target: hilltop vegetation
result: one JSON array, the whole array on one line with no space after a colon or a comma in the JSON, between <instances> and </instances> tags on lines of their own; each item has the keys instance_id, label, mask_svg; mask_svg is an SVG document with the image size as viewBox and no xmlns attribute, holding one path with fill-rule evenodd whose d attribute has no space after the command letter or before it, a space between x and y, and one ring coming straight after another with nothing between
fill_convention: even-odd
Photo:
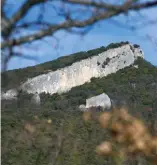
<instances>
[{"instance_id":1,"label":"hilltop vegetation","mask_svg":"<svg viewBox=\"0 0 157 165\"><path fill-rule=\"evenodd\" d=\"M113 165L111 157L105 158L100 157L95 154L95 148L102 140L110 138L107 132L99 128L98 124L94 121L90 121L89 123L85 123L82 119L82 113L78 111L78 106L85 103L86 98L105 92L112 100L116 101L118 100L123 101L128 105L130 113L141 118L148 126L153 134L157 133L157 120L156 122L157 114L157 68L141 58L139 58L134 65L138 65L138 69L132 66L126 68L102 78L93 78L90 83L86 83L80 86L72 88L69 92L60 95L58 94L51 95L45 94L41 94L41 106L37 107L30 102L31 98L31 94L22 93L20 96L18 101L2 101L2 164L9 165L15 165L19 164L26 165L41 165L54 164L55 155L58 150L59 137L64 137L64 141L56 161L56 165ZM30 123L33 125L37 126L37 133L30 133L24 130L25 123ZM131 159L124 163L128 165L136 164L139 159L143 165L148 165L147 160L142 157L135 160ZM18 72L16 69L16 73L19 73L24 76L16 82L23 80L27 77L33 76L35 72L30 75L29 72L24 73L25 69ZM46 65L43 70L37 72L36 75L45 71ZM48 124L46 119L51 119L52 123ZM58 63L58 67L64 64L62 63ZM12 86L14 82L10 82L10 86ZM14 71L9 72L14 75ZM33 66L28 69L32 70ZM49 65L48 69L53 65ZM39 118L33 117L37 115ZM74 58L71 55L70 58Z\"/></svg>"}]
</instances>

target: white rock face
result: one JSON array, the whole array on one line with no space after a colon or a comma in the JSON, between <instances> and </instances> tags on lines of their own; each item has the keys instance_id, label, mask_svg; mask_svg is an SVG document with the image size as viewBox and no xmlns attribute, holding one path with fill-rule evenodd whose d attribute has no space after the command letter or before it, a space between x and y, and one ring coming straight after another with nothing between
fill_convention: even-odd
<instances>
[{"instance_id":1,"label":"white rock face","mask_svg":"<svg viewBox=\"0 0 157 165\"><path fill-rule=\"evenodd\" d=\"M109 74L117 72L118 70L134 64L134 62L137 58L138 57L142 57L143 59L143 53L141 49L139 48L135 48L131 45L130 44L126 44L126 45L113 49L104 52L92 57L74 63L70 66L53 71L46 74L43 74L27 80L23 85L22 83L21 89L29 93L41 93L43 92L52 94L57 93L61 93L69 91L72 87L75 87L83 84L90 81L91 78L96 77L96 78L106 76Z\"/></svg>"},{"instance_id":2,"label":"white rock face","mask_svg":"<svg viewBox=\"0 0 157 165\"><path fill-rule=\"evenodd\" d=\"M16 89L11 89L9 90L5 93L2 92L1 95L1 100L6 99L6 100L10 100L17 99L17 95L18 93Z\"/></svg>"},{"instance_id":3,"label":"white rock face","mask_svg":"<svg viewBox=\"0 0 157 165\"><path fill-rule=\"evenodd\" d=\"M79 106L80 111L84 112L85 110L86 112L86 106L82 104L82 105Z\"/></svg>"},{"instance_id":4,"label":"white rock face","mask_svg":"<svg viewBox=\"0 0 157 165\"><path fill-rule=\"evenodd\" d=\"M111 101L107 94L103 93L101 94L96 96L86 99L86 109L87 109L91 107L98 107L99 106L103 108L104 109L109 109L111 106Z\"/></svg>"},{"instance_id":5,"label":"white rock face","mask_svg":"<svg viewBox=\"0 0 157 165\"><path fill-rule=\"evenodd\" d=\"M33 104L40 105L40 95L36 93L37 94L34 94L31 100Z\"/></svg>"},{"instance_id":6,"label":"white rock face","mask_svg":"<svg viewBox=\"0 0 157 165\"><path fill-rule=\"evenodd\" d=\"M138 65L134 65L133 67L138 69Z\"/></svg>"}]
</instances>

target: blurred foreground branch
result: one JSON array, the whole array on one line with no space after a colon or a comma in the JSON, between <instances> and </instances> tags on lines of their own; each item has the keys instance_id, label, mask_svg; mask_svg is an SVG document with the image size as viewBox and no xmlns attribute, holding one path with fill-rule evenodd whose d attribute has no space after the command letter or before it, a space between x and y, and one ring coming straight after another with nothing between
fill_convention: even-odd
<instances>
[{"instance_id":1,"label":"blurred foreground branch","mask_svg":"<svg viewBox=\"0 0 157 165\"><path fill-rule=\"evenodd\" d=\"M128 4L129 3L123 3L125 4L119 6L113 5L108 5L102 2L102 3L93 2L87 1L80 1L68 0L70 1L65 1L66 4L66 2L74 4L76 3L82 5L87 5L92 6L98 8L104 8L105 10L96 13L92 13L95 14L89 17L89 18L82 21L71 19L70 18L71 15L69 13L69 18L67 19L62 23L49 25L49 27L45 29L43 29L36 33L28 36L22 37L17 38L19 39L10 39L6 41L3 41L1 47L2 49L7 47L16 46L27 42L31 42L35 40L41 39L41 38L46 36L51 35L55 32L62 29L67 29L75 27L79 27L79 28L91 25L101 20L109 18L119 14L124 13L130 10L138 10L148 8L157 5L157 1L141 3L142 4L134 4L133 2ZM30 1L26 1L26 2L21 8L8 22L6 26L5 25L4 27L2 23L2 34L4 36L9 34L16 27L14 27L19 20L23 18L23 17L28 11L31 7L45 1L41 0L36 1L28 0ZM68 16L68 13L65 13L65 16ZM4 19L3 17L2 20Z\"/></svg>"},{"instance_id":2,"label":"blurred foreground branch","mask_svg":"<svg viewBox=\"0 0 157 165\"><path fill-rule=\"evenodd\" d=\"M17 54L17 49L21 46L26 47L27 44L31 44L38 40L46 39L44 37L54 37L55 34L60 31L64 31L68 33L85 34L92 26L99 22L116 17L123 14L126 16L128 16L131 10L137 12L146 9L157 7L157 1L149 1L141 2L138 0L126 0L119 4L119 2L114 3L110 3L105 1L87 0L27 0L23 3L18 2L18 3L13 5L8 1L3 0L1 4L1 47L4 63L8 63L9 60ZM14 10L14 5L18 5L19 6L18 10ZM12 7L14 12L10 12ZM33 19L29 19L31 14ZM150 21L152 22L156 23L156 21ZM52 14L49 13L50 10Z\"/></svg>"}]
</instances>

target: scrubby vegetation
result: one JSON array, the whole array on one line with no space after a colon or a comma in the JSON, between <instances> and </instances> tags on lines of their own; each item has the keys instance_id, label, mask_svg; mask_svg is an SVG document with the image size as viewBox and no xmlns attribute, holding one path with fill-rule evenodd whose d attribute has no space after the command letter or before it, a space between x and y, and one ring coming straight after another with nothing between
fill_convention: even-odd
<instances>
[{"instance_id":1,"label":"scrubby vegetation","mask_svg":"<svg viewBox=\"0 0 157 165\"><path fill-rule=\"evenodd\" d=\"M112 74L102 78L92 78L91 82L74 88L68 92L60 95L58 94L51 95L45 94L41 94L41 106L37 107L31 103L31 95L22 92L18 100L6 101L2 101L2 164L9 165L16 165L20 164L25 165L45 165L50 164L63 165L85 165L83 164L92 165L113 165L112 158L111 156L103 158L97 155L95 151L96 146L102 141L111 139L107 131L101 129L96 121L90 121L86 123L82 119L82 113L78 111L78 106L85 103L86 98L105 92L113 101L122 101L129 106L129 113L140 118L148 125L149 131L155 135L157 134L157 68L144 60L139 58L134 65L139 65L138 69L131 66L118 71L116 74ZM36 74L43 73L45 69L53 69L54 64L45 63L39 72L39 66L18 70L8 72L7 74L11 74L15 79L7 85L3 84L4 89L10 86L12 86L14 82L16 85L23 80ZM136 164L141 161L143 165L149 165L148 160L144 156L134 159L130 158L124 163L128 165ZM82 57L75 55L73 56L61 58L56 67L63 66L63 61L67 58L72 61ZM32 73L32 69L38 68L36 73ZM20 77L16 82L15 73ZM66 66L69 61L67 60Z\"/></svg>"}]
</instances>

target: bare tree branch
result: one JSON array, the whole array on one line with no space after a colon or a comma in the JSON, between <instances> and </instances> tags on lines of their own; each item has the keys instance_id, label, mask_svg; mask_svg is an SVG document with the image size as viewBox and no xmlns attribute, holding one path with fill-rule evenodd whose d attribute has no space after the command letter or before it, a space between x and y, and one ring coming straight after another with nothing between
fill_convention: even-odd
<instances>
[{"instance_id":1,"label":"bare tree branch","mask_svg":"<svg viewBox=\"0 0 157 165\"><path fill-rule=\"evenodd\" d=\"M10 39L12 40L2 42L1 48L3 48L18 45L23 44L27 42L32 42L32 41L40 39L46 36L51 35L57 31L63 29L67 29L75 27L79 28L94 24L95 23L101 20L107 19L112 17L116 15L124 13L129 10L138 10L147 8L152 7L157 5L157 1L152 1L154 2L148 2L126 6L126 4L123 5L119 7L118 8L117 10L107 11L102 12L87 19L82 21L74 20L67 20L64 22L60 24L48 26L50 27L46 29L44 29L32 35L27 36L18 38L19 39ZM13 17L15 17L17 21L19 19L16 18L20 18L20 16ZM34 2L40 2L43 0L37 0ZM30 5L35 4L37 3L33 3ZM31 1L33 0L28 0ZM74 0L76 1L78 0Z\"/></svg>"},{"instance_id":2,"label":"bare tree branch","mask_svg":"<svg viewBox=\"0 0 157 165\"><path fill-rule=\"evenodd\" d=\"M6 0L2 0L2 4L1 11L2 15L1 24L1 33L2 37L1 46L2 51L4 51L3 55L6 63L14 56L25 57L21 55L19 56L13 47L22 45L22 46L26 47L26 44L30 44L34 41L38 40L43 39L48 36L53 37L56 32L62 30L68 33L73 33L81 35L87 34L88 31L93 28L93 25L103 20L106 20L115 16L122 14L128 15L129 11L139 11L157 6L157 0L144 2L132 0L125 0L121 5L117 2L116 4L110 3L106 1L88 0L26 0L17 11L9 17L8 16L6 9L9 4L9 0L6 4ZM125 24L120 21L112 20L109 21L117 26L133 30L135 31L138 28L142 28L149 24L155 24L156 20L152 20L148 21L150 19L141 18L137 17L136 22L139 22L134 24L130 24L129 22ZM33 7L37 7L41 10L37 14L37 18L31 22L32 21L28 19L24 19L27 14ZM47 6L49 10L52 10L52 14L51 17L47 11ZM28 33L27 35L23 35L23 32L31 32L31 34ZM47 13L50 18L45 18ZM152 39L150 40L150 37L146 37L152 42ZM132 21L135 17L133 18L131 17Z\"/></svg>"},{"instance_id":3,"label":"bare tree branch","mask_svg":"<svg viewBox=\"0 0 157 165\"><path fill-rule=\"evenodd\" d=\"M122 6L118 5L114 5L107 3L101 2L97 2L89 0L90 1L82 0L65 0L65 2L76 4L82 4L80 5L90 6L94 7L107 9L112 10L121 10L125 8L123 7L128 5L129 6L130 6L129 8L129 9L134 10L139 10L139 9L151 7L157 5L157 1L148 2L141 4L136 4L132 6L131 7L130 5L130 3L134 2L132 0L130 1L126 1L126 3Z\"/></svg>"},{"instance_id":4,"label":"bare tree branch","mask_svg":"<svg viewBox=\"0 0 157 165\"><path fill-rule=\"evenodd\" d=\"M20 11L19 9L17 13L15 13L15 14L11 19L10 21L12 25L13 24L14 24L19 21L22 17L26 15L26 14L33 6L43 2L45 2L45 0L27 0L20 9Z\"/></svg>"},{"instance_id":5,"label":"bare tree branch","mask_svg":"<svg viewBox=\"0 0 157 165\"><path fill-rule=\"evenodd\" d=\"M6 0L1 0L1 8L2 10L5 4Z\"/></svg>"},{"instance_id":6,"label":"bare tree branch","mask_svg":"<svg viewBox=\"0 0 157 165\"><path fill-rule=\"evenodd\" d=\"M27 0L22 6L12 17L9 21L9 22L5 28L2 26L2 35L3 33L7 33L9 34L13 25L15 25L20 19L24 17L27 12L35 5L36 5L45 1L46 0Z\"/></svg>"},{"instance_id":7,"label":"bare tree branch","mask_svg":"<svg viewBox=\"0 0 157 165\"><path fill-rule=\"evenodd\" d=\"M117 5L108 4L110 3L101 2L97 2L89 0L90 1L82 0L64 0L65 2L73 4L79 4L87 6L90 6L94 7L107 9L112 10L117 10L121 7Z\"/></svg>"}]
</instances>

